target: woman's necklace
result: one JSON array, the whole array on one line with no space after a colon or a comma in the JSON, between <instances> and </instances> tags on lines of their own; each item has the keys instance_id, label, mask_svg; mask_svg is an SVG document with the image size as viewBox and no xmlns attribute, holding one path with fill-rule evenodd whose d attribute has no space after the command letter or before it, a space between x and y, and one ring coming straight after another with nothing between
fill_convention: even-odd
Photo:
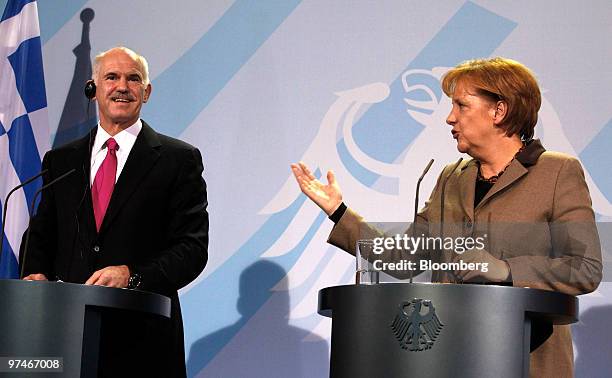
<instances>
[{"instance_id":1,"label":"woman's necklace","mask_svg":"<svg viewBox=\"0 0 612 378\"><path fill-rule=\"evenodd\" d=\"M519 150L518 150L514 156L502 170L496 174L488 178L484 178L484 177L481 172L481 168L480 161L478 161L478 165L477 180L491 184L495 184L502 175L510 165L515 158L525 149L526 145L527 144L523 144Z\"/></svg>"}]
</instances>

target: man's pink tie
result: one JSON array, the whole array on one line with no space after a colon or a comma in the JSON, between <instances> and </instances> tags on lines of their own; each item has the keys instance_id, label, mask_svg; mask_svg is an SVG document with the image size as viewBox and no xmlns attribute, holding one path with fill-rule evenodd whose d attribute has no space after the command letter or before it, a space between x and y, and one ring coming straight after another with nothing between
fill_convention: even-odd
<instances>
[{"instance_id":1,"label":"man's pink tie","mask_svg":"<svg viewBox=\"0 0 612 378\"><path fill-rule=\"evenodd\" d=\"M92 199L97 231L99 231L111 198L112 193L114 188L117 168L117 160L116 151L120 148L113 138L109 138L106 142L107 150L107 154L102 164L96 174L92 188Z\"/></svg>"}]
</instances>

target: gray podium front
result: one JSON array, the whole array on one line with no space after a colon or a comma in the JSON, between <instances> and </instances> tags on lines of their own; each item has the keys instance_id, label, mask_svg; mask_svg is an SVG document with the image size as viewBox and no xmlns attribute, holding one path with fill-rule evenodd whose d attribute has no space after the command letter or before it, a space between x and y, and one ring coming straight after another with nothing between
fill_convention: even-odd
<instances>
[{"instance_id":1,"label":"gray podium front","mask_svg":"<svg viewBox=\"0 0 612 378\"><path fill-rule=\"evenodd\" d=\"M319 314L332 318L332 342L330 368L330 377L436 377L529 377L529 353L544 341L550 334L553 324L569 324L577 321L578 301L576 297L560 293L534 289L489 285L414 283L415 284L390 283L373 285L351 285L325 288L319 291Z\"/></svg>"},{"instance_id":2,"label":"gray podium front","mask_svg":"<svg viewBox=\"0 0 612 378\"><path fill-rule=\"evenodd\" d=\"M166 317L170 317L170 299L161 295L139 291L58 282L9 280L0 280L0 357L61 357L63 361L63 374L38 372L24 373L20 376L53 377L97 377L97 369L102 312L111 309L134 311Z\"/></svg>"}]
</instances>

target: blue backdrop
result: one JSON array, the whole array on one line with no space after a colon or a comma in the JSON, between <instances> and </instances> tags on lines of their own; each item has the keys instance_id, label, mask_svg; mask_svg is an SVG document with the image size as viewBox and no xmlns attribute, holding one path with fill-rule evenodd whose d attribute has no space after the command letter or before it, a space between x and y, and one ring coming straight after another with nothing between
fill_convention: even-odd
<instances>
[{"instance_id":1,"label":"blue backdrop","mask_svg":"<svg viewBox=\"0 0 612 378\"><path fill-rule=\"evenodd\" d=\"M607 152L612 148L611 60L612 10L608 1L473 1L265 0L149 1L89 0L39 0L39 13L51 140L50 145L74 137L92 124L85 114L83 98L76 94L91 70L90 60L96 53L119 44L129 46L149 59L153 89L151 101L145 105L143 118L157 130L195 144L203 153L209 192L211 224L210 262L201 277L181 292L189 376L327 377L331 321L316 314L318 289L327 286L352 282L353 258L324 243L331 226L320 211L304 199L290 177L289 164L302 159L320 172L335 170L348 202L370 220L410 221L414 184L427 159L437 159L421 190L429 192L442 165L459 157L444 120L451 104L439 90L439 78L447 68L472 57L506 56L521 61L536 73L544 93L537 134L548 149L566 152L581 158L599 221L612 221L612 160ZM612 345L612 286L604 281L597 292L581 298L581 322L574 326L578 377L594 377L609 374ZM602 233L605 263L610 264L610 236ZM608 267L603 281L612 277Z\"/></svg>"}]
</instances>

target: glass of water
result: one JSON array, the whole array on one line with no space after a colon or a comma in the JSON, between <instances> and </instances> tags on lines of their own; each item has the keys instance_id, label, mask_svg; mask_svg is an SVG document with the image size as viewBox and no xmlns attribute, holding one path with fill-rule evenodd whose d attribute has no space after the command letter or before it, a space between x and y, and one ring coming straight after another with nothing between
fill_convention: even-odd
<instances>
[{"instance_id":1,"label":"glass of water","mask_svg":"<svg viewBox=\"0 0 612 378\"><path fill-rule=\"evenodd\" d=\"M373 284L379 284L379 271L375 270L373 264L374 260L378 259L378 256L374 254L374 240L364 239L362 240L358 240L356 244L356 284L368 285Z\"/></svg>"}]
</instances>

